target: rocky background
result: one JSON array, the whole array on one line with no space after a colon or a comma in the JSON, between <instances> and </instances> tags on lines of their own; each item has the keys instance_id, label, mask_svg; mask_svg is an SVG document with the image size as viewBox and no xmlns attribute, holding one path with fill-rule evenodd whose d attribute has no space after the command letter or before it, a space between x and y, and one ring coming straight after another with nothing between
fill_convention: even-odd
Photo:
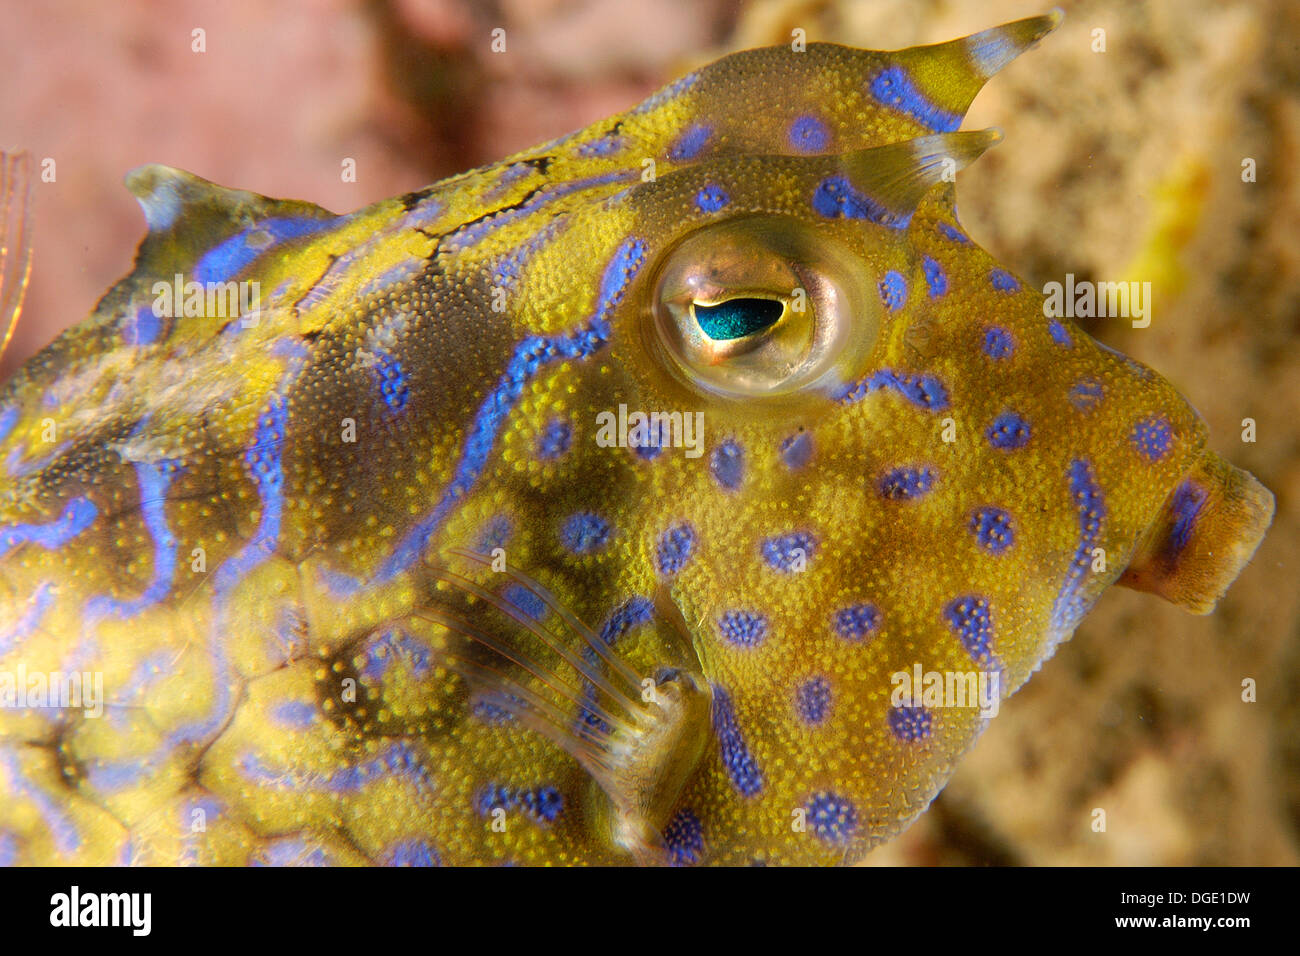
<instances>
[{"instance_id":1,"label":"rocky background","mask_svg":"<svg viewBox=\"0 0 1300 956\"><path fill-rule=\"evenodd\" d=\"M1156 306L1150 329L1102 318L1088 328L1096 337L1152 366L1180 387L1211 424L1211 447L1257 475L1278 497L1278 516L1255 559L1211 617L1194 617L1145 595L1113 589L1052 661L1007 705L927 815L868 861L883 864L1297 864L1300 853L1300 603L1297 586L1300 406L1300 7L1283 1L1082 0L1064 3L1063 27L995 78L974 104L965 127L1001 126L1007 140L960 176L958 191L963 222L976 240L1035 285L1064 278L1152 281ZM794 26L809 37L883 49L945 40L1047 9L1031 0L817 0L738 3L713 0L313 0L309 2L51 0L10 6L0 44L7 75L0 105L0 145L56 160L56 182L35 185L35 264L26 308L0 377L88 312L108 285L128 270L144 224L120 177L138 163L164 161L221 183L346 211L502 156L624 108L676 75L732 49L787 41ZM490 53L491 30L507 30L507 53ZM342 159L356 159L358 182L341 182ZM1257 421L1257 442L1241 442L1243 418ZM1258 701L1242 702L1241 683L1258 682ZM1245 158L1256 160L1256 182L1241 181ZM1091 829L1096 808L1106 810L1106 832ZM203 29L206 52L192 51L194 29Z\"/></svg>"}]
</instances>

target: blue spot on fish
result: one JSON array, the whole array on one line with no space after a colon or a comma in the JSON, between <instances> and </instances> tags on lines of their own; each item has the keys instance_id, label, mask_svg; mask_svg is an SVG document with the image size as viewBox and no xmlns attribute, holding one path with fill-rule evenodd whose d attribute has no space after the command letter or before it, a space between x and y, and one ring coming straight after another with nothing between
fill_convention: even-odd
<instances>
[{"instance_id":1,"label":"blue spot on fish","mask_svg":"<svg viewBox=\"0 0 1300 956\"><path fill-rule=\"evenodd\" d=\"M580 143L577 148L578 154L585 157L609 156L618 152L627 146L627 138L616 134L606 134L597 138Z\"/></svg>"},{"instance_id":2,"label":"blue spot on fish","mask_svg":"<svg viewBox=\"0 0 1300 956\"><path fill-rule=\"evenodd\" d=\"M1068 331L1062 323L1054 319L1049 322L1048 327L1049 334L1054 342L1061 347L1068 348L1072 347L1073 341Z\"/></svg>"},{"instance_id":3,"label":"blue spot on fish","mask_svg":"<svg viewBox=\"0 0 1300 956\"><path fill-rule=\"evenodd\" d=\"M744 610L728 610L721 615L718 622L719 631L723 638L735 645L743 647L753 647L762 642L768 633L768 620L763 614Z\"/></svg>"},{"instance_id":4,"label":"blue spot on fish","mask_svg":"<svg viewBox=\"0 0 1300 956\"><path fill-rule=\"evenodd\" d=\"M945 609L944 616L963 646L975 661L983 663L989 659L993 637L993 626L990 605L986 598L976 595L966 595L956 599Z\"/></svg>"},{"instance_id":5,"label":"blue spot on fish","mask_svg":"<svg viewBox=\"0 0 1300 956\"><path fill-rule=\"evenodd\" d=\"M946 294L948 289L948 283L946 274L938 262L929 256L923 256L922 265L929 292L930 298L939 298Z\"/></svg>"},{"instance_id":6,"label":"blue spot on fish","mask_svg":"<svg viewBox=\"0 0 1300 956\"><path fill-rule=\"evenodd\" d=\"M693 553L696 541L695 530L688 524L680 524L666 530L660 537L656 545L655 564L660 575L672 575L678 573L690 559Z\"/></svg>"},{"instance_id":7,"label":"blue spot on fish","mask_svg":"<svg viewBox=\"0 0 1300 956\"><path fill-rule=\"evenodd\" d=\"M975 537L980 547L994 555L1000 555L1013 546L1015 538L1011 517L1006 511L993 507L979 508L972 516L968 528Z\"/></svg>"},{"instance_id":8,"label":"blue spot on fish","mask_svg":"<svg viewBox=\"0 0 1300 956\"><path fill-rule=\"evenodd\" d=\"M994 359L1003 359L1013 355L1015 348L1015 342L1010 332L1004 328L996 326L986 328L982 347L985 354Z\"/></svg>"},{"instance_id":9,"label":"blue spot on fish","mask_svg":"<svg viewBox=\"0 0 1300 956\"><path fill-rule=\"evenodd\" d=\"M1018 280L1008 272L999 268L995 268L989 272L990 283L995 290L1009 293L1014 292L1020 289L1020 284Z\"/></svg>"},{"instance_id":10,"label":"blue spot on fish","mask_svg":"<svg viewBox=\"0 0 1300 956\"><path fill-rule=\"evenodd\" d=\"M561 419L552 419L545 425L538 442L538 455L543 459L550 460L560 458L570 450L572 439L572 427L570 423Z\"/></svg>"},{"instance_id":11,"label":"blue spot on fish","mask_svg":"<svg viewBox=\"0 0 1300 956\"><path fill-rule=\"evenodd\" d=\"M986 433L986 438L993 447L1005 450L1012 450L1024 447L1031 439L1031 430L1027 421L1017 413L1008 411L998 416L991 424Z\"/></svg>"},{"instance_id":12,"label":"blue spot on fish","mask_svg":"<svg viewBox=\"0 0 1300 956\"><path fill-rule=\"evenodd\" d=\"M797 531L764 540L761 546L761 551L764 561L775 570L788 573L795 572L811 558L816 546L815 538L807 531Z\"/></svg>"},{"instance_id":13,"label":"blue spot on fish","mask_svg":"<svg viewBox=\"0 0 1300 956\"><path fill-rule=\"evenodd\" d=\"M843 845L851 840L858 827L858 814L855 806L849 799L830 791L822 791L812 795L806 808L807 823L816 837L827 844Z\"/></svg>"},{"instance_id":14,"label":"blue spot on fish","mask_svg":"<svg viewBox=\"0 0 1300 956\"><path fill-rule=\"evenodd\" d=\"M902 275L896 271L890 270L885 275L879 284L879 293L883 302L891 311L895 311L902 307L906 299L907 291L906 281Z\"/></svg>"},{"instance_id":15,"label":"blue spot on fish","mask_svg":"<svg viewBox=\"0 0 1300 956\"><path fill-rule=\"evenodd\" d=\"M715 481L723 488L730 491L739 488L743 479L744 469L744 456L742 448L733 440L727 439L714 449L710 457L710 471Z\"/></svg>"},{"instance_id":16,"label":"blue spot on fish","mask_svg":"<svg viewBox=\"0 0 1300 956\"><path fill-rule=\"evenodd\" d=\"M791 124L788 133L788 140L791 147L798 152L805 153L819 153L826 149L829 142L829 133L825 124L818 117L811 115L798 116Z\"/></svg>"},{"instance_id":17,"label":"blue spot on fish","mask_svg":"<svg viewBox=\"0 0 1300 956\"><path fill-rule=\"evenodd\" d=\"M829 681L824 676L818 676L801 683L795 690L795 708L800 720L806 724L815 726L823 723L829 715L832 699L832 694Z\"/></svg>"},{"instance_id":18,"label":"blue spot on fish","mask_svg":"<svg viewBox=\"0 0 1300 956\"><path fill-rule=\"evenodd\" d=\"M812 456L812 442L811 435L805 431L783 439L780 445L779 452L782 460L787 468L794 470L804 467L810 460Z\"/></svg>"},{"instance_id":19,"label":"blue spot on fish","mask_svg":"<svg viewBox=\"0 0 1300 956\"><path fill-rule=\"evenodd\" d=\"M1135 448L1141 456L1151 462L1155 462L1164 458L1172 445L1172 433L1170 424L1164 416L1153 415L1145 418L1136 423L1130 435L1130 439Z\"/></svg>"},{"instance_id":20,"label":"blue spot on fish","mask_svg":"<svg viewBox=\"0 0 1300 956\"><path fill-rule=\"evenodd\" d=\"M565 548L575 554L583 555L592 553L604 546L610 534L611 528L606 520L591 512L579 512L566 519L560 531L560 539Z\"/></svg>"},{"instance_id":21,"label":"blue spot on fish","mask_svg":"<svg viewBox=\"0 0 1300 956\"><path fill-rule=\"evenodd\" d=\"M728 195L721 187L714 185L707 185L700 189L695 198L695 204L699 210L705 213L715 213L726 207L730 201Z\"/></svg>"},{"instance_id":22,"label":"blue spot on fish","mask_svg":"<svg viewBox=\"0 0 1300 956\"><path fill-rule=\"evenodd\" d=\"M878 629L881 619L881 613L873 604L861 603L838 609L832 617L832 626L836 635L842 639L854 643L864 640Z\"/></svg>"},{"instance_id":23,"label":"blue spot on fish","mask_svg":"<svg viewBox=\"0 0 1300 956\"><path fill-rule=\"evenodd\" d=\"M1091 411L1104 398L1104 388L1101 383L1093 379L1083 379L1073 385L1069 393L1069 400L1076 409L1083 412Z\"/></svg>"},{"instance_id":24,"label":"blue spot on fish","mask_svg":"<svg viewBox=\"0 0 1300 956\"><path fill-rule=\"evenodd\" d=\"M507 602L525 615L537 621L543 620L549 614L549 608L543 599L531 590L517 583L512 583L504 589L502 596Z\"/></svg>"},{"instance_id":25,"label":"blue spot on fish","mask_svg":"<svg viewBox=\"0 0 1300 956\"><path fill-rule=\"evenodd\" d=\"M881 495L888 500L914 499L927 493L932 489L936 479L936 474L932 468L924 466L918 467L901 467L887 472L882 478L879 485Z\"/></svg>"},{"instance_id":26,"label":"blue spot on fish","mask_svg":"<svg viewBox=\"0 0 1300 956\"><path fill-rule=\"evenodd\" d=\"M891 732L898 738L908 742L928 738L932 731L932 716L924 706L900 706L891 708L887 718ZM915 688L913 693L920 693Z\"/></svg>"}]
</instances>

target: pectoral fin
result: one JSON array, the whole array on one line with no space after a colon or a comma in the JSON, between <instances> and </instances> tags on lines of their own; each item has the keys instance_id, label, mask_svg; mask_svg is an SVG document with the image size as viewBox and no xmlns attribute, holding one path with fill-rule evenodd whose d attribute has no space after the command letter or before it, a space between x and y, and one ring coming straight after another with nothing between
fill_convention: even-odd
<instances>
[{"instance_id":1,"label":"pectoral fin","mask_svg":"<svg viewBox=\"0 0 1300 956\"><path fill-rule=\"evenodd\" d=\"M1274 511L1274 496L1255 477L1207 450L1192 470L1173 489L1118 584L1153 593L1196 614L1208 614L1253 555L1270 524Z\"/></svg>"}]
</instances>

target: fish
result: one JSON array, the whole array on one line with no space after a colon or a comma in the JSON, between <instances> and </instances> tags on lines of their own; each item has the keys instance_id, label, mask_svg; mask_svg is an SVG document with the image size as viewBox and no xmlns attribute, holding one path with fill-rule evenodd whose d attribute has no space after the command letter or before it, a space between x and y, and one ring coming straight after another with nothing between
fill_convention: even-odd
<instances>
[{"instance_id":1,"label":"fish","mask_svg":"<svg viewBox=\"0 0 1300 956\"><path fill-rule=\"evenodd\" d=\"M921 815L1006 700L1048 660L1111 584L1148 592L1197 614L1209 613L1255 552L1273 517L1272 493L1207 447L1207 425L1168 380L1095 340L973 241L956 216L955 175L1002 139L1002 131L959 128L984 82L1058 27L1059 11L934 45L886 52L803 42L733 53L682 77L626 112L504 160L348 214L219 186L176 168L146 165L126 176L147 224L132 272L109 289L90 315L22 366L0 396L0 864L187 865L832 865L858 862ZM4 309L15 322L31 254L23 157L5 156Z\"/></svg>"}]
</instances>

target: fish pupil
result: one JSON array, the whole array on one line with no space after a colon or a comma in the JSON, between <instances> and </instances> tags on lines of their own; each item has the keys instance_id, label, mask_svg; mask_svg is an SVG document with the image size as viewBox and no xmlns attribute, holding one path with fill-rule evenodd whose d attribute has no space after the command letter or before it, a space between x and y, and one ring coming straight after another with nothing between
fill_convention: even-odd
<instances>
[{"instance_id":1,"label":"fish pupil","mask_svg":"<svg viewBox=\"0 0 1300 956\"><path fill-rule=\"evenodd\" d=\"M711 306L697 302L693 304L693 312L697 323L706 336L714 340L731 340L746 337L771 326L779 320L784 311L784 303L772 299L745 297L730 299Z\"/></svg>"}]
</instances>

